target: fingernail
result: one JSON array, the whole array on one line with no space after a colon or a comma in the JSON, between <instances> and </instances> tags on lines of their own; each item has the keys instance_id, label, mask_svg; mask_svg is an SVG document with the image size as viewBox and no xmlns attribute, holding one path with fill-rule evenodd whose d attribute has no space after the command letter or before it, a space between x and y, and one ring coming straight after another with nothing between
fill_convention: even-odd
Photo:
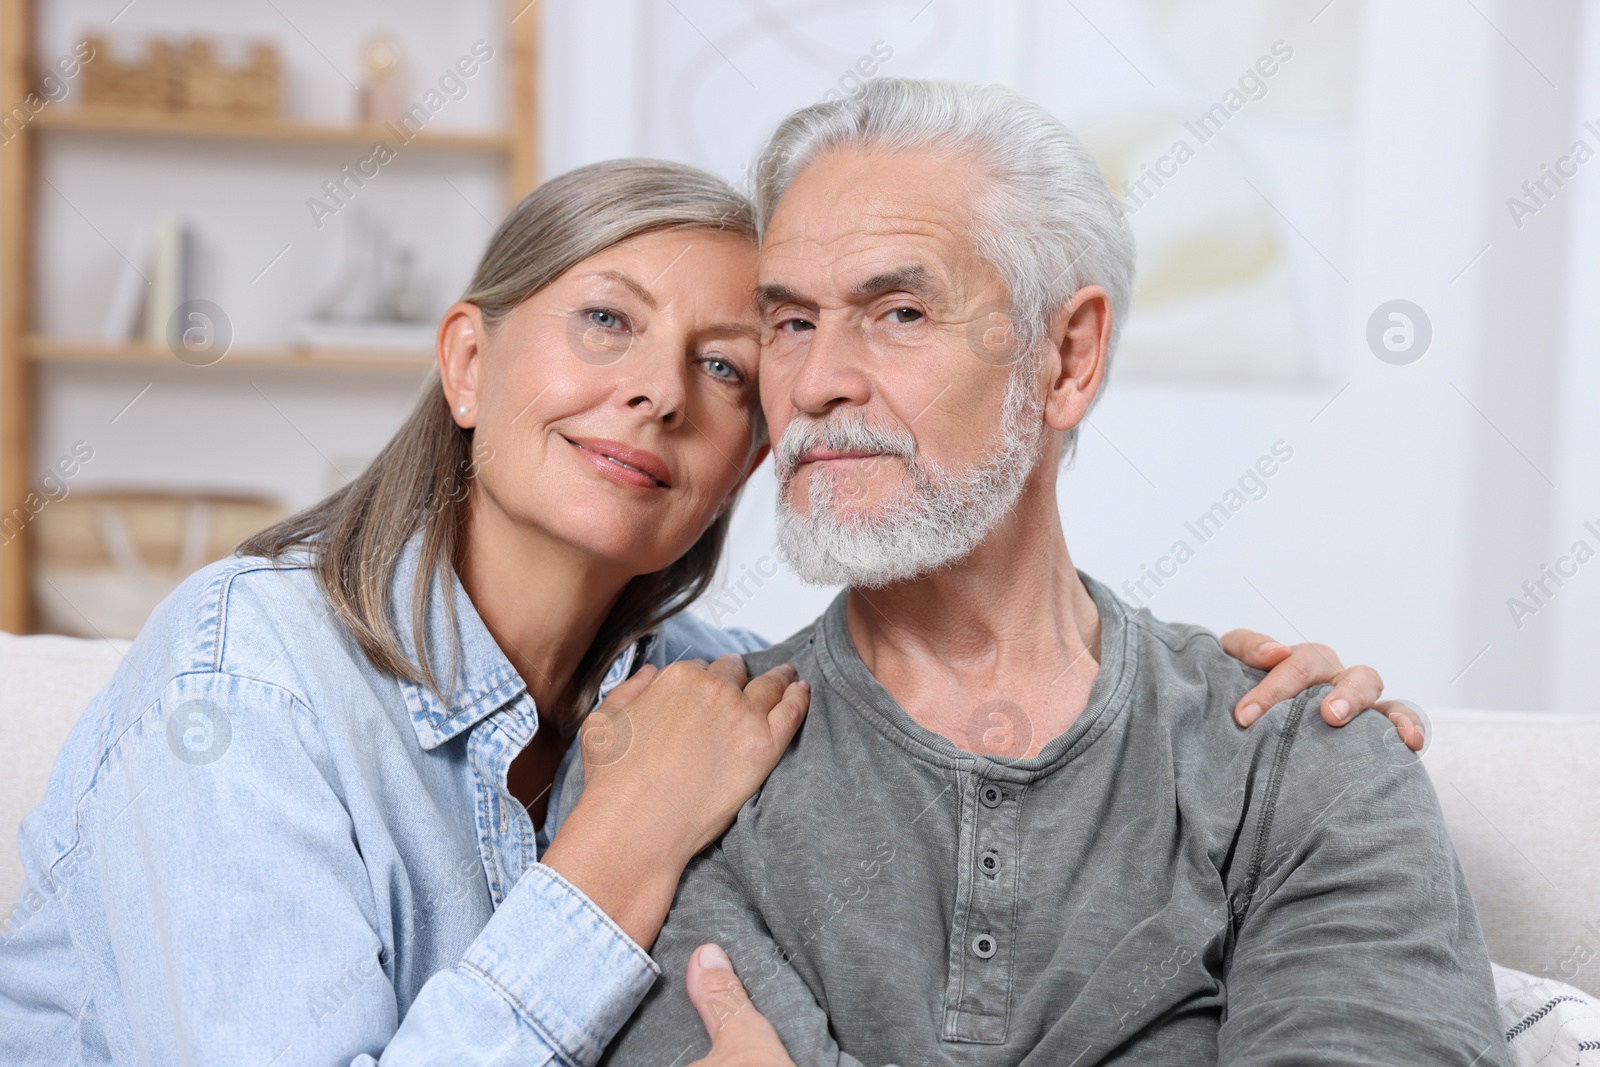
<instances>
[{"instance_id":1,"label":"fingernail","mask_svg":"<svg viewBox=\"0 0 1600 1067\"><path fill-rule=\"evenodd\" d=\"M811 684L805 680L798 680L795 684L801 687L804 691L809 692L811 691Z\"/></svg>"},{"instance_id":2,"label":"fingernail","mask_svg":"<svg viewBox=\"0 0 1600 1067\"><path fill-rule=\"evenodd\" d=\"M1288 647L1280 642L1273 641L1265 643L1258 647L1258 652L1265 653L1275 652L1276 651Z\"/></svg>"},{"instance_id":3,"label":"fingernail","mask_svg":"<svg viewBox=\"0 0 1600 1067\"><path fill-rule=\"evenodd\" d=\"M1348 702L1342 698L1331 701L1329 708L1338 722L1343 723L1349 719L1351 712L1350 706Z\"/></svg>"},{"instance_id":4,"label":"fingernail","mask_svg":"<svg viewBox=\"0 0 1600 1067\"><path fill-rule=\"evenodd\" d=\"M1259 719L1262 714L1262 708L1257 704L1253 703L1247 705L1239 712L1238 721L1241 726L1246 728L1252 725Z\"/></svg>"},{"instance_id":5,"label":"fingernail","mask_svg":"<svg viewBox=\"0 0 1600 1067\"><path fill-rule=\"evenodd\" d=\"M719 945L712 943L703 946L699 951L699 959L702 967L708 969L717 969L732 970L732 964L729 958Z\"/></svg>"}]
</instances>

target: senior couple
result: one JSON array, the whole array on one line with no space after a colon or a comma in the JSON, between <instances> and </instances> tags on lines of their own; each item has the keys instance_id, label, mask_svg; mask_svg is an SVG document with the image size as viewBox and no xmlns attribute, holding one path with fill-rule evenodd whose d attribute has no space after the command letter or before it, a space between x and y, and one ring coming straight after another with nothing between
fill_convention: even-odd
<instances>
[{"instance_id":1,"label":"senior couple","mask_svg":"<svg viewBox=\"0 0 1600 1067\"><path fill-rule=\"evenodd\" d=\"M194 576L161 606L75 729L18 840L28 883L0 943L0 1061L39 1063L414 1064L712 1064L1503 1063L1485 944L1427 777L1392 737L1421 743L1414 722L1361 712L1380 696L1375 673L1342 668L1329 650L1157 621L1074 568L1058 514L1057 469L1103 383L1131 292L1134 247L1098 169L1076 139L1043 109L1000 88L886 79L786 119L761 156L757 204L692 168L640 160L595 164L544 184L510 213L438 334L439 375L392 442L357 481ZM779 549L802 579L846 587L821 618L776 647L681 613L712 579L739 489L771 450L779 483Z\"/></svg>"}]
</instances>

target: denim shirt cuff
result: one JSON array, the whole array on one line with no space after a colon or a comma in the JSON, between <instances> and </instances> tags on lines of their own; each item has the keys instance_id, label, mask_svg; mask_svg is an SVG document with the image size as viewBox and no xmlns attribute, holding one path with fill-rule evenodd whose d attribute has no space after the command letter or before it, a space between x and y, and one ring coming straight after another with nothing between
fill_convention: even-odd
<instances>
[{"instance_id":1,"label":"denim shirt cuff","mask_svg":"<svg viewBox=\"0 0 1600 1067\"><path fill-rule=\"evenodd\" d=\"M459 963L459 968L487 982L509 1001L520 1018L552 1044L569 1063L592 1065L637 1007L661 971L653 959L579 889L549 867L538 863L527 869Z\"/></svg>"}]
</instances>

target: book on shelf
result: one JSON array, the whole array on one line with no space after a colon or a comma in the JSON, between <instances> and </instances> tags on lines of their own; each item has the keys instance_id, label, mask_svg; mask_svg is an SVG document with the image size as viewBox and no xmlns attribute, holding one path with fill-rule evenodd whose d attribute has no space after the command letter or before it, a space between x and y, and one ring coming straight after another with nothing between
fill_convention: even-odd
<instances>
[{"instance_id":1,"label":"book on shelf","mask_svg":"<svg viewBox=\"0 0 1600 1067\"><path fill-rule=\"evenodd\" d=\"M101 332L102 340L109 342L141 341L158 347L166 342L168 324L173 312L189 299L193 250L193 229L183 220L173 216L163 216L137 229L114 287Z\"/></svg>"}]
</instances>

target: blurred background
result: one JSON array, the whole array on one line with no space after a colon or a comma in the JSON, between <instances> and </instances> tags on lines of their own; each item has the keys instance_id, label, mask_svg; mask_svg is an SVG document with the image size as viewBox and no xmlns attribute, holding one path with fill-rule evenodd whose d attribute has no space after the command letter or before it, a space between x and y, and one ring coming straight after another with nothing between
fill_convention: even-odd
<instances>
[{"instance_id":1,"label":"blurred background","mask_svg":"<svg viewBox=\"0 0 1600 1067\"><path fill-rule=\"evenodd\" d=\"M787 111L893 75L1003 82L1040 101L1083 136L1124 203L1139 243L1139 285L1120 355L1063 483L1063 511L1076 563L1160 616L1325 643L1382 671L1392 695L1430 706L1594 712L1583 667L1600 642L1600 161L1600 3L1595 0L587 0L340 1L7 0L1 5L0 228L0 601L5 629L129 637L167 589L255 529L318 499L362 470L409 411L430 358L434 321L460 291L501 214L539 178L607 157L645 155L686 161L742 184L765 135ZM746 490L722 578L694 611L777 639L812 619L834 594L799 584L772 551L773 480L763 469Z\"/></svg>"}]
</instances>

